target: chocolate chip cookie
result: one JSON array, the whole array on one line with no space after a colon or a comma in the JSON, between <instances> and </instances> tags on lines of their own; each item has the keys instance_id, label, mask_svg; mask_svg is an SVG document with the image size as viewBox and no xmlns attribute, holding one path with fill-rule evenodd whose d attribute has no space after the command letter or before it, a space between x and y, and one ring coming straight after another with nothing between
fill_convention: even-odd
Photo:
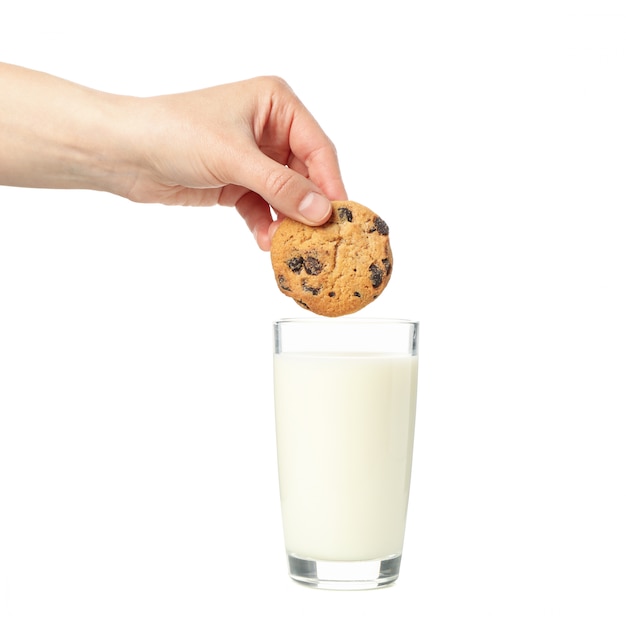
<instances>
[{"instance_id":1,"label":"chocolate chip cookie","mask_svg":"<svg viewBox=\"0 0 626 626\"><path fill-rule=\"evenodd\" d=\"M389 229L385 221L367 207L352 201L333 201L332 206L332 215L324 225L312 227L287 218L282 221L272 239L271 248L271 260L278 286L282 292L304 308L322 316L336 317L356 312L370 303L380 295L387 285L392 271L392 256L389 240Z\"/></svg>"}]
</instances>

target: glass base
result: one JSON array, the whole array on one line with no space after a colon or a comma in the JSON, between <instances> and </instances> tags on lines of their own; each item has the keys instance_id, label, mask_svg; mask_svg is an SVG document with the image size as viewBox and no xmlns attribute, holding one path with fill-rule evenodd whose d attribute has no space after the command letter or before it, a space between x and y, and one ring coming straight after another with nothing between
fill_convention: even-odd
<instances>
[{"instance_id":1,"label":"glass base","mask_svg":"<svg viewBox=\"0 0 626 626\"><path fill-rule=\"evenodd\" d=\"M297 582L322 589L345 590L362 590L383 587L391 584L398 578L400 566L401 555L394 555L381 559L362 561L326 561L306 559L289 554L288 559L290 576Z\"/></svg>"}]
</instances>

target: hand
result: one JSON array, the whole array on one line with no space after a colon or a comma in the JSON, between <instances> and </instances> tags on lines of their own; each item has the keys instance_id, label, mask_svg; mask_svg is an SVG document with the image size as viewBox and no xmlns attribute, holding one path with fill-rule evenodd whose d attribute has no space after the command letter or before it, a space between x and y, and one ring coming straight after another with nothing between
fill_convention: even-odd
<instances>
[{"instance_id":1,"label":"hand","mask_svg":"<svg viewBox=\"0 0 626 626\"><path fill-rule=\"evenodd\" d=\"M347 199L341 177L335 148L311 115L284 81L270 76L188 93L158 97L136 102L142 122L143 168L122 195L139 202L158 202L166 204L205 205L216 204L236 206L262 249L267 250L275 227L270 206L278 213L312 225L324 223L330 214L329 199Z\"/></svg>"}]
</instances>

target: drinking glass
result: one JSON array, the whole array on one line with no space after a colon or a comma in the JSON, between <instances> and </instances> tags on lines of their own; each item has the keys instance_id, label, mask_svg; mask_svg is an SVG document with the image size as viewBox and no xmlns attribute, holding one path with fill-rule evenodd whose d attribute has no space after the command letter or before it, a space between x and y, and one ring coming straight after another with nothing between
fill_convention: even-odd
<instances>
[{"instance_id":1,"label":"drinking glass","mask_svg":"<svg viewBox=\"0 0 626 626\"><path fill-rule=\"evenodd\" d=\"M303 318L278 320L274 324L274 391L279 483L284 537L290 576L297 581L320 588L341 589L365 589L385 586L398 579L404 539L410 483L415 420L418 360L418 323L410 320L355 318Z\"/></svg>"}]
</instances>

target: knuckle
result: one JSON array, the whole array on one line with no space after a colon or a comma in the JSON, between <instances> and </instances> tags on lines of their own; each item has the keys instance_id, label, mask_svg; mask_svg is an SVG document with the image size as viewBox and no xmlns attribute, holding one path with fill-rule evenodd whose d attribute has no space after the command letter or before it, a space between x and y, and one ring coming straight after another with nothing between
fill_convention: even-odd
<instances>
[{"instance_id":1,"label":"knuckle","mask_svg":"<svg viewBox=\"0 0 626 626\"><path fill-rule=\"evenodd\" d=\"M277 168L268 173L266 181L266 187L272 197L278 197L288 195L293 181L293 175L287 167L283 167L282 169Z\"/></svg>"},{"instance_id":2,"label":"knuckle","mask_svg":"<svg viewBox=\"0 0 626 626\"><path fill-rule=\"evenodd\" d=\"M275 75L269 75L262 78L267 83L268 87L278 90L290 89L289 88L288 84L285 79Z\"/></svg>"},{"instance_id":3,"label":"knuckle","mask_svg":"<svg viewBox=\"0 0 626 626\"><path fill-rule=\"evenodd\" d=\"M281 77L276 75L268 75L264 76L258 77L256 79L260 92L269 94L273 94L276 96L293 96L294 93L287 81Z\"/></svg>"}]
</instances>

